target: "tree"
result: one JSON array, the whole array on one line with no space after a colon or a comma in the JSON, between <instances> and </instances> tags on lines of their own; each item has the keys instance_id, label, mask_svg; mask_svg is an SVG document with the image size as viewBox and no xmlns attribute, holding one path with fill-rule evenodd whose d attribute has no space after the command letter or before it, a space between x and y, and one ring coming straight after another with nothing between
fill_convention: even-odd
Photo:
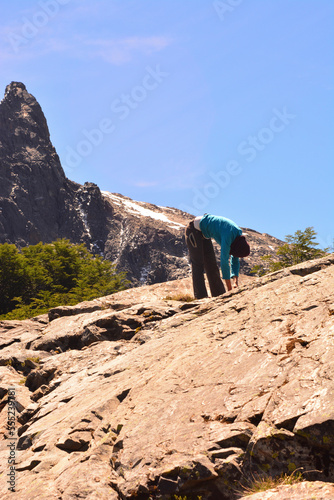
<instances>
[{"instance_id":1,"label":"tree","mask_svg":"<svg viewBox=\"0 0 334 500\"><path fill-rule=\"evenodd\" d=\"M39 244L25 247L20 251L13 245L0 245L0 312L2 319L21 319L38 315L48 311L52 307L64 304L71 305L84 300L89 300L125 289L129 283L124 274L117 271L115 266L111 262L91 254L83 244L79 245L71 244L69 240L60 239L50 244Z\"/></svg>"},{"instance_id":2,"label":"tree","mask_svg":"<svg viewBox=\"0 0 334 500\"><path fill-rule=\"evenodd\" d=\"M15 245L6 243L1 245L0 246L0 314L6 313L15 306L14 297L22 295L27 285L28 279L28 275L24 264L24 260Z\"/></svg>"},{"instance_id":3,"label":"tree","mask_svg":"<svg viewBox=\"0 0 334 500\"><path fill-rule=\"evenodd\" d=\"M251 272L260 276L269 272L273 272L286 267L292 266L305 261L323 257L328 249L323 250L316 248L319 244L315 241L317 233L315 232L313 227L308 227L303 231L297 230L294 235L287 235L285 239L287 242L279 247L276 252L277 260L271 255L266 255L260 258L264 261L264 265L260 265L254 266Z\"/></svg>"}]
</instances>

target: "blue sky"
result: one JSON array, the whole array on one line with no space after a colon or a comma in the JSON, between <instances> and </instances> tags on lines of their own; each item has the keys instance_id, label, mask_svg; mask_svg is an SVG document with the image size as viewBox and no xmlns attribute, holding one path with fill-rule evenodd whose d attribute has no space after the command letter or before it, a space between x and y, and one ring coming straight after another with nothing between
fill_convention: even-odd
<instances>
[{"instance_id":1,"label":"blue sky","mask_svg":"<svg viewBox=\"0 0 334 500\"><path fill-rule=\"evenodd\" d=\"M330 0L70 0L15 0L1 2L0 41L0 91L4 93L6 85L13 81L21 81L40 103L47 119L52 140L68 177L78 183L95 182L103 190L120 193L137 200L179 208L197 215L206 212L228 217L243 226L281 238L314 225L321 247L333 244L333 18L334 2Z\"/></svg>"}]
</instances>

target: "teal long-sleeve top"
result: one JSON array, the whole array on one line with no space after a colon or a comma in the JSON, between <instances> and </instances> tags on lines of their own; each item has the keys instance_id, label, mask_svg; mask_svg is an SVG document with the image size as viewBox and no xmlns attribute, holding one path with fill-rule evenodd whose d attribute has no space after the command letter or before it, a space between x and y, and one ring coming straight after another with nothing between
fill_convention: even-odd
<instances>
[{"instance_id":1,"label":"teal long-sleeve top","mask_svg":"<svg viewBox=\"0 0 334 500\"><path fill-rule=\"evenodd\" d=\"M235 238L243 233L242 232L241 228L235 224L232 220L219 216L209 214L205 214L200 221L200 228L203 234L207 238L213 238L221 247L221 255L220 262L223 279L229 279L234 276L239 276L240 263L238 257L231 256L231 263L230 260L230 247Z\"/></svg>"}]
</instances>

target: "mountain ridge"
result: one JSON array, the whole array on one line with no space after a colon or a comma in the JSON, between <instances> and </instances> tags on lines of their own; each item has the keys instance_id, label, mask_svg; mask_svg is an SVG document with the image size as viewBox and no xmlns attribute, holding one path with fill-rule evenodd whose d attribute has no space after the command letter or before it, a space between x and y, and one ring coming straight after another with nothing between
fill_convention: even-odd
<instances>
[{"instance_id":1,"label":"mountain ridge","mask_svg":"<svg viewBox=\"0 0 334 500\"><path fill-rule=\"evenodd\" d=\"M35 97L29 94L24 84L19 82L13 82L6 87L5 95L0 104L0 243L14 243L20 247L41 242L48 243L59 238L66 238L75 243L83 243L92 251L115 263L118 269L126 273L133 286L156 283L189 276L188 252L184 240L184 230L192 215L172 207L162 207L144 202L132 200L124 195L101 190L96 184L89 182L81 185L67 178L61 165L59 157L50 139L50 134L45 116ZM265 254L274 255L281 241L277 238L248 229L251 251L250 259L241 261L241 273L248 275L252 266L261 262L260 257ZM216 246L217 257L220 252Z\"/></svg>"}]
</instances>

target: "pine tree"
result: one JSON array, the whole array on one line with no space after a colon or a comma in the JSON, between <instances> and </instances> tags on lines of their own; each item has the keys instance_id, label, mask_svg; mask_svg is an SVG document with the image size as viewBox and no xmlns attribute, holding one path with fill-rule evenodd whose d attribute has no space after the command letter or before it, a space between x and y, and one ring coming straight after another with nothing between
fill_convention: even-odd
<instances>
[{"instance_id":1,"label":"pine tree","mask_svg":"<svg viewBox=\"0 0 334 500\"><path fill-rule=\"evenodd\" d=\"M316 248L319 244L315 241L317 233L315 232L313 227L308 227L303 231L297 230L294 235L287 235L285 239L287 241L277 249L276 254L278 260L271 255L266 255L261 258L265 264L254 266L251 272L256 275L260 276L269 272L273 272L283 268L295 265L302 262L322 257L325 255L328 249L323 250Z\"/></svg>"},{"instance_id":2,"label":"pine tree","mask_svg":"<svg viewBox=\"0 0 334 500\"><path fill-rule=\"evenodd\" d=\"M21 319L38 315L48 311L52 307L65 304L72 305L85 300L89 300L125 289L129 283L124 273L118 272L113 264L99 256L92 255L83 244L79 245L71 244L69 240L60 239L50 244L39 244L25 247L19 252L15 245L0 245L0 309L1 319Z\"/></svg>"},{"instance_id":3,"label":"pine tree","mask_svg":"<svg viewBox=\"0 0 334 500\"><path fill-rule=\"evenodd\" d=\"M6 243L1 245L0 246L0 314L5 313L12 309L15 305L14 297L24 294L28 280L28 276L23 257L19 252L15 245Z\"/></svg>"}]
</instances>

